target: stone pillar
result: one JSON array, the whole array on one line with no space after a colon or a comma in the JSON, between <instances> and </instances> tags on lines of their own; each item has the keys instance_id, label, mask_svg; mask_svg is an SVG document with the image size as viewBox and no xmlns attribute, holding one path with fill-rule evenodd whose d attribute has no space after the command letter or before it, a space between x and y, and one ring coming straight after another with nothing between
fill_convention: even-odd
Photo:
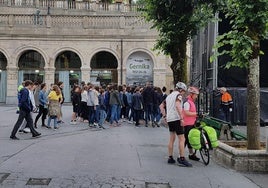
<instances>
[{"instance_id":1,"label":"stone pillar","mask_svg":"<svg viewBox=\"0 0 268 188\"><path fill-rule=\"evenodd\" d=\"M40 0L35 0L35 4L36 8L39 8L40 4L40 1L39 3Z\"/></svg>"},{"instance_id":2,"label":"stone pillar","mask_svg":"<svg viewBox=\"0 0 268 188\"><path fill-rule=\"evenodd\" d=\"M8 66L7 69L7 89L6 104L17 104L17 96L18 80L18 68L14 66Z\"/></svg>"},{"instance_id":3,"label":"stone pillar","mask_svg":"<svg viewBox=\"0 0 268 188\"><path fill-rule=\"evenodd\" d=\"M266 126L266 153L268 153L268 126Z\"/></svg>"},{"instance_id":4,"label":"stone pillar","mask_svg":"<svg viewBox=\"0 0 268 188\"><path fill-rule=\"evenodd\" d=\"M91 68L89 67L81 67L81 81L85 81L85 83L90 82L90 76Z\"/></svg>"},{"instance_id":5,"label":"stone pillar","mask_svg":"<svg viewBox=\"0 0 268 188\"><path fill-rule=\"evenodd\" d=\"M48 15L46 17L47 22L46 23L47 25L46 26L47 28L51 28L52 22L51 17L52 16Z\"/></svg>"},{"instance_id":6,"label":"stone pillar","mask_svg":"<svg viewBox=\"0 0 268 188\"><path fill-rule=\"evenodd\" d=\"M123 81L123 77L121 82L121 71L120 66L117 70L118 80L118 85L124 84Z\"/></svg>"},{"instance_id":7,"label":"stone pillar","mask_svg":"<svg viewBox=\"0 0 268 188\"><path fill-rule=\"evenodd\" d=\"M120 20L119 24L120 28L125 28L125 17L126 16L122 15L121 14L120 18L119 22Z\"/></svg>"},{"instance_id":8,"label":"stone pillar","mask_svg":"<svg viewBox=\"0 0 268 188\"><path fill-rule=\"evenodd\" d=\"M88 16L84 16L83 19L83 23L82 21L83 25L84 30L85 29L89 28L89 17Z\"/></svg>"},{"instance_id":9,"label":"stone pillar","mask_svg":"<svg viewBox=\"0 0 268 188\"><path fill-rule=\"evenodd\" d=\"M8 24L10 28L14 26L14 19L15 19L14 15L10 14L8 18Z\"/></svg>"},{"instance_id":10,"label":"stone pillar","mask_svg":"<svg viewBox=\"0 0 268 188\"><path fill-rule=\"evenodd\" d=\"M50 84L54 83L55 79L55 68L53 67L46 67L44 68L45 72L45 78L44 82L46 83L48 88L49 88Z\"/></svg>"}]
</instances>

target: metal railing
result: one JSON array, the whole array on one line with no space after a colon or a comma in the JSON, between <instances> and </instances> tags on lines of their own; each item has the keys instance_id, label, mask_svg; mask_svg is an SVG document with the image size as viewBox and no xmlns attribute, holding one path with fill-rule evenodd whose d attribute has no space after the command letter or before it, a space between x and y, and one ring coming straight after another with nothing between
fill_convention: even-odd
<instances>
[{"instance_id":1,"label":"metal railing","mask_svg":"<svg viewBox=\"0 0 268 188\"><path fill-rule=\"evenodd\" d=\"M100 29L106 29L137 28L150 28L150 24L144 20L144 18L139 16L113 15L54 15L43 15L38 12L31 14L4 14L0 15L0 27L32 27L30 26L36 27L36 26L40 27L59 28L74 28L81 29L85 28Z\"/></svg>"},{"instance_id":2,"label":"metal railing","mask_svg":"<svg viewBox=\"0 0 268 188\"><path fill-rule=\"evenodd\" d=\"M41 8L45 8L49 7L52 9L65 9L80 10L101 11L110 11L129 12L137 12L144 7L140 5L131 4L133 5L122 3L110 3L108 4L96 1L86 1L60 0L0 0L0 8L1 6L12 7L18 7Z\"/></svg>"}]
</instances>

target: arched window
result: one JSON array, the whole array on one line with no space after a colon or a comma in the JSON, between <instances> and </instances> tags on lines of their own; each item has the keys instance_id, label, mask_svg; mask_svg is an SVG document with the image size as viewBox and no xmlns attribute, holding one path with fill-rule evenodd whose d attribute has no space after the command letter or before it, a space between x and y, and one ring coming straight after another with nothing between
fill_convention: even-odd
<instances>
[{"instance_id":1,"label":"arched window","mask_svg":"<svg viewBox=\"0 0 268 188\"><path fill-rule=\"evenodd\" d=\"M19 74L18 85L24 80L31 80L35 82L36 81L40 83L42 83L44 80L44 71L45 61L42 55L38 52L34 50L26 50L20 57L18 63L19 70Z\"/></svg>"},{"instance_id":2,"label":"arched window","mask_svg":"<svg viewBox=\"0 0 268 188\"><path fill-rule=\"evenodd\" d=\"M81 65L82 65L80 57L74 52L70 51L62 51L57 57L55 63L56 72L55 73L55 83L57 83L60 81L62 81L64 85L63 92L65 99L66 102L71 102L70 93L72 89L75 84L79 84L81 81Z\"/></svg>"},{"instance_id":3,"label":"arched window","mask_svg":"<svg viewBox=\"0 0 268 188\"><path fill-rule=\"evenodd\" d=\"M109 52L103 51L97 53L92 57L90 65L92 70L91 69L90 80L91 82L100 85L106 85L110 83L116 83L118 82L117 71L118 64L117 60L115 56Z\"/></svg>"},{"instance_id":4,"label":"arched window","mask_svg":"<svg viewBox=\"0 0 268 188\"><path fill-rule=\"evenodd\" d=\"M0 89L1 87L0 94L0 102L5 102L6 100L6 94L7 88L6 90L7 82L7 74L6 70L7 64L7 59L3 53L1 51L0 54Z\"/></svg>"}]
</instances>

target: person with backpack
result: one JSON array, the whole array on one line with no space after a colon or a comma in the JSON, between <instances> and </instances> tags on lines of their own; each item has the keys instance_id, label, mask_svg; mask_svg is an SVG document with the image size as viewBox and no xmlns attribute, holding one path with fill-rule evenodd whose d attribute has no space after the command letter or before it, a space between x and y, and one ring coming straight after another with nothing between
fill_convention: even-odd
<instances>
[{"instance_id":1,"label":"person with backpack","mask_svg":"<svg viewBox=\"0 0 268 188\"><path fill-rule=\"evenodd\" d=\"M183 113L184 127L185 145L186 146L188 147L189 153L189 159L196 161L198 161L201 159L196 156L190 143L188 138L189 132L194 126L196 121L197 116L197 114L198 116L196 107L195 102L198 97L199 93L199 89L195 87L189 87L188 89L188 93L189 93L186 99L183 103Z\"/></svg>"},{"instance_id":2,"label":"person with backpack","mask_svg":"<svg viewBox=\"0 0 268 188\"><path fill-rule=\"evenodd\" d=\"M32 109L33 111L33 104L32 104L30 95L31 89L32 89L34 84L33 83L31 80L26 80L25 83L25 87L20 90L19 107L19 116L17 121L14 127L10 136L10 139L14 140L18 140L20 139L16 137L16 134L22 123L25 117L27 124L28 125L32 134L32 137L37 137L41 135L42 134L38 132L34 129L33 124L33 120L31 114Z\"/></svg>"},{"instance_id":3,"label":"person with backpack","mask_svg":"<svg viewBox=\"0 0 268 188\"><path fill-rule=\"evenodd\" d=\"M18 93L17 96L18 100L18 104L16 113L19 114L19 106L20 94L21 88L22 90L25 86L25 81L23 81L21 85L19 85L17 89Z\"/></svg>"},{"instance_id":4,"label":"person with backpack","mask_svg":"<svg viewBox=\"0 0 268 188\"><path fill-rule=\"evenodd\" d=\"M37 128L37 124L38 120L41 116L42 114L42 127L46 127L45 122L46 117L48 113L48 103L47 94L48 96L46 89L47 91L47 87L46 83L42 83L41 86L39 93L38 99L39 101L39 110L38 114L35 119L34 123L34 127Z\"/></svg>"}]
</instances>

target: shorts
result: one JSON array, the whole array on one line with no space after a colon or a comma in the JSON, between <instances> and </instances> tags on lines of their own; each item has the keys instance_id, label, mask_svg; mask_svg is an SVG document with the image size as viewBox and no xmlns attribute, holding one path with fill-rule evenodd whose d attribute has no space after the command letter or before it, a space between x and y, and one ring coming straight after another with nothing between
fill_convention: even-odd
<instances>
[{"instance_id":1,"label":"shorts","mask_svg":"<svg viewBox=\"0 0 268 188\"><path fill-rule=\"evenodd\" d=\"M177 121L168 122L169 130L171 132L176 132L177 135L181 135L184 134L184 128L185 127L181 126L181 124L180 120L175 120Z\"/></svg>"},{"instance_id":2,"label":"shorts","mask_svg":"<svg viewBox=\"0 0 268 188\"><path fill-rule=\"evenodd\" d=\"M189 142L188 136L190 131L194 126L192 125L187 125L189 126L184 126L184 130L185 140L185 146L186 146L190 149L192 149L192 147L190 143Z\"/></svg>"},{"instance_id":3,"label":"shorts","mask_svg":"<svg viewBox=\"0 0 268 188\"><path fill-rule=\"evenodd\" d=\"M76 105L74 106L73 107L73 112L75 113L79 113L79 107L80 106Z\"/></svg>"}]
</instances>

